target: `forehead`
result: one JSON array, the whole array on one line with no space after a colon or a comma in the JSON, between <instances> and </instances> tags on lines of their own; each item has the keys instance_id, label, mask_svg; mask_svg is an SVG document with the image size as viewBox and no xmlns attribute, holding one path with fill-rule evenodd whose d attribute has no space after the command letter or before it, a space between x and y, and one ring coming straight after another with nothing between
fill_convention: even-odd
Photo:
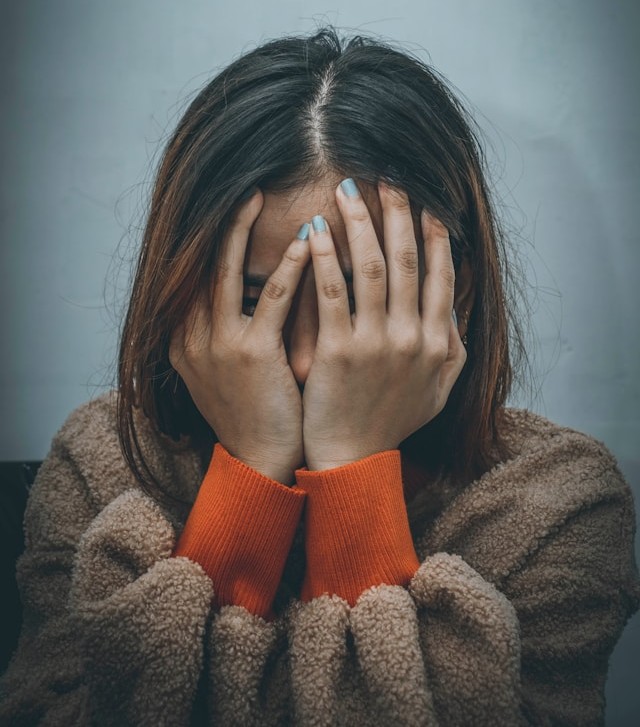
<instances>
[{"instance_id":1,"label":"forehead","mask_svg":"<svg viewBox=\"0 0 640 727\"><path fill-rule=\"evenodd\" d=\"M336 189L342 179L338 176L328 176L319 181L288 192L264 192L264 205L251 230L245 264L246 271L255 275L267 275L273 272L279 263L285 250L297 234L302 224L309 223L315 215L321 215L327 220L337 251L339 261L343 270L350 270L351 266L345 225L336 201ZM379 242L383 239L382 213L377 189L370 185L360 183L358 186L369 211Z\"/></svg>"}]
</instances>

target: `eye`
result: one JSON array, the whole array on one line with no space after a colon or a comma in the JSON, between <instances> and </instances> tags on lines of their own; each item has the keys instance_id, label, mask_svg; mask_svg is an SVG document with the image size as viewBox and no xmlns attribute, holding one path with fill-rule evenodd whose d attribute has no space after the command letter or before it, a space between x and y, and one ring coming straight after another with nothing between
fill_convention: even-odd
<instances>
[{"instance_id":1,"label":"eye","mask_svg":"<svg viewBox=\"0 0 640 727\"><path fill-rule=\"evenodd\" d=\"M348 299L350 314L355 314L355 295L353 290L353 286L351 282L347 282L347 289Z\"/></svg>"},{"instance_id":2,"label":"eye","mask_svg":"<svg viewBox=\"0 0 640 727\"><path fill-rule=\"evenodd\" d=\"M253 316L263 288L253 285L245 286L243 293L242 306L242 314L249 316Z\"/></svg>"},{"instance_id":3,"label":"eye","mask_svg":"<svg viewBox=\"0 0 640 727\"><path fill-rule=\"evenodd\" d=\"M259 298L255 297L247 296L243 296L242 307L242 314L252 317L254 315L255 311Z\"/></svg>"}]
</instances>

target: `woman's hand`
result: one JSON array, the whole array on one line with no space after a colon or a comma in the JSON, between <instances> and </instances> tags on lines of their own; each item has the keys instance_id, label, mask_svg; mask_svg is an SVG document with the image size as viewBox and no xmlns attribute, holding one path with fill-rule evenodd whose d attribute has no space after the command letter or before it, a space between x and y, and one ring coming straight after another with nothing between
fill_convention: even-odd
<instances>
[{"instance_id":1,"label":"woman's hand","mask_svg":"<svg viewBox=\"0 0 640 727\"><path fill-rule=\"evenodd\" d=\"M338 186L337 200L346 228L353 269L355 313L350 313L346 284L327 223L325 232L310 231L310 244L318 300L319 330L315 354L303 394L303 434L306 463L310 470L328 469L361 459L377 452L397 448L404 439L435 417L443 408L467 357L452 316L455 277L448 234L443 224L423 213L421 217L425 253L426 277L421 287L419 279L418 251L408 197L380 183L379 192L383 213L384 255L377 238L367 206L361 195L350 197Z\"/></svg>"},{"instance_id":2,"label":"woman's hand","mask_svg":"<svg viewBox=\"0 0 640 727\"><path fill-rule=\"evenodd\" d=\"M212 303L208 295L203 297L172 338L169 354L170 362L183 379L198 409L213 429L220 443L234 456L263 474L286 485L294 482L294 469L303 463L301 395L288 361L282 336L282 330L303 270L309 259L308 241L296 239L288 247L279 265L266 282L252 317L243 314L243 276L245 255L250 229L265 203L260 191L243 204L223 243Z\"/></svg>"}]
</instances>

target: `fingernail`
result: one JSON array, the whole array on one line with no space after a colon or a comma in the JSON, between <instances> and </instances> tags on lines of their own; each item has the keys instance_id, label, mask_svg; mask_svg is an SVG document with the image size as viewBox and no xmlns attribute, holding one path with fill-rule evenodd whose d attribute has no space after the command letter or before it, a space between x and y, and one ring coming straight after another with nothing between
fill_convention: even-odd
<instances>
[{"instance_id":1,"label":"fingernail","mask_svg":"<svg viewBox=\"0 0 640 727\"><path fill-rule=\"evenodd\" d=\"M252 197L255 193L257 191L258 187L254 185L247 190L239 197L239 201L245 201Z\"/></svg>"},{"instance_id":2,"label":"fingernail","mask_svg":"<svg viewBox=\"0 0 640 727\"><path fill-rule=\"evenodd\" d=\"M312 222L313 228L315 232L323 232L326 230L326 226L324 218L320 215L313 216Z\"/></svg>"},{"instance_id":3,"label":"fingernail","mask_svg":"<svg viewBox=\"0 0 640 727\"><path fill-rule=\"evenodd\" d=\"M307 240L309 235L310 226L308 223L304 223L300 228L297 234L297 239L302 240Z\"/></svg>"},{"instance_id":4,"label":"fingernail","mask_svg":"<svg viewBox=\"0 0 640 727\"><path fill-rule=\"evenodd\" d=\"M352 178L348 178L339 183L344 193L350 198L354 198L359 196L359 192L357 186L355 182Z\"/></svg>"},{"instance_id":5,"label":"fingernail","mask_svg":"<svg viewBox=\"0 0 640 727\"><path fill-rule=\"evenodd\" d=\"M452 316L454 323L456 327L458 326L457 315L455 309L452 309Z\"/></svg>"}]
</instances>

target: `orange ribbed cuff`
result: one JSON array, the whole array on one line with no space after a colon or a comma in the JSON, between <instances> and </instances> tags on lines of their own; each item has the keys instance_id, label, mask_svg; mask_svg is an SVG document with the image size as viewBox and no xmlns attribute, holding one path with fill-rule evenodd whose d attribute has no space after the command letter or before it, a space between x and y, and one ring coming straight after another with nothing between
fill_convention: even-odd
<instances>
[{"instance_id":1,"label":"orange ribbed cuff","mask_svg":"<svg viewBox=\"0 0 640 727\"><path fill-rule=\"evenodd\" d=\"M210 464L173 555L186 557L200 564L212 580L214 588L214 605L219 606L231 604L243 606L251 612L266 618L273 618L272 605L304 504L305 496L301 490L287 487L259 473L230 455L222 445L216 443Z\"/></svg>"},{"instance_id":2,"label":"orange ribbed cuff","mask_svg":"<svg viewBox=\"0 0 640 727\"><path fill-rule=\"evenodd\" d=\"M375 454L357 462L329 470L313 471L302 469L296 471L297 487L307 494L305 517L306 560L307 566L301 598L305 602L324 593L339 595L353 606L362 592L375 584L407 585L420 564L415 551L409 527L403 492L400 451L393 450Z\"/></svg>"}]
</instances>

